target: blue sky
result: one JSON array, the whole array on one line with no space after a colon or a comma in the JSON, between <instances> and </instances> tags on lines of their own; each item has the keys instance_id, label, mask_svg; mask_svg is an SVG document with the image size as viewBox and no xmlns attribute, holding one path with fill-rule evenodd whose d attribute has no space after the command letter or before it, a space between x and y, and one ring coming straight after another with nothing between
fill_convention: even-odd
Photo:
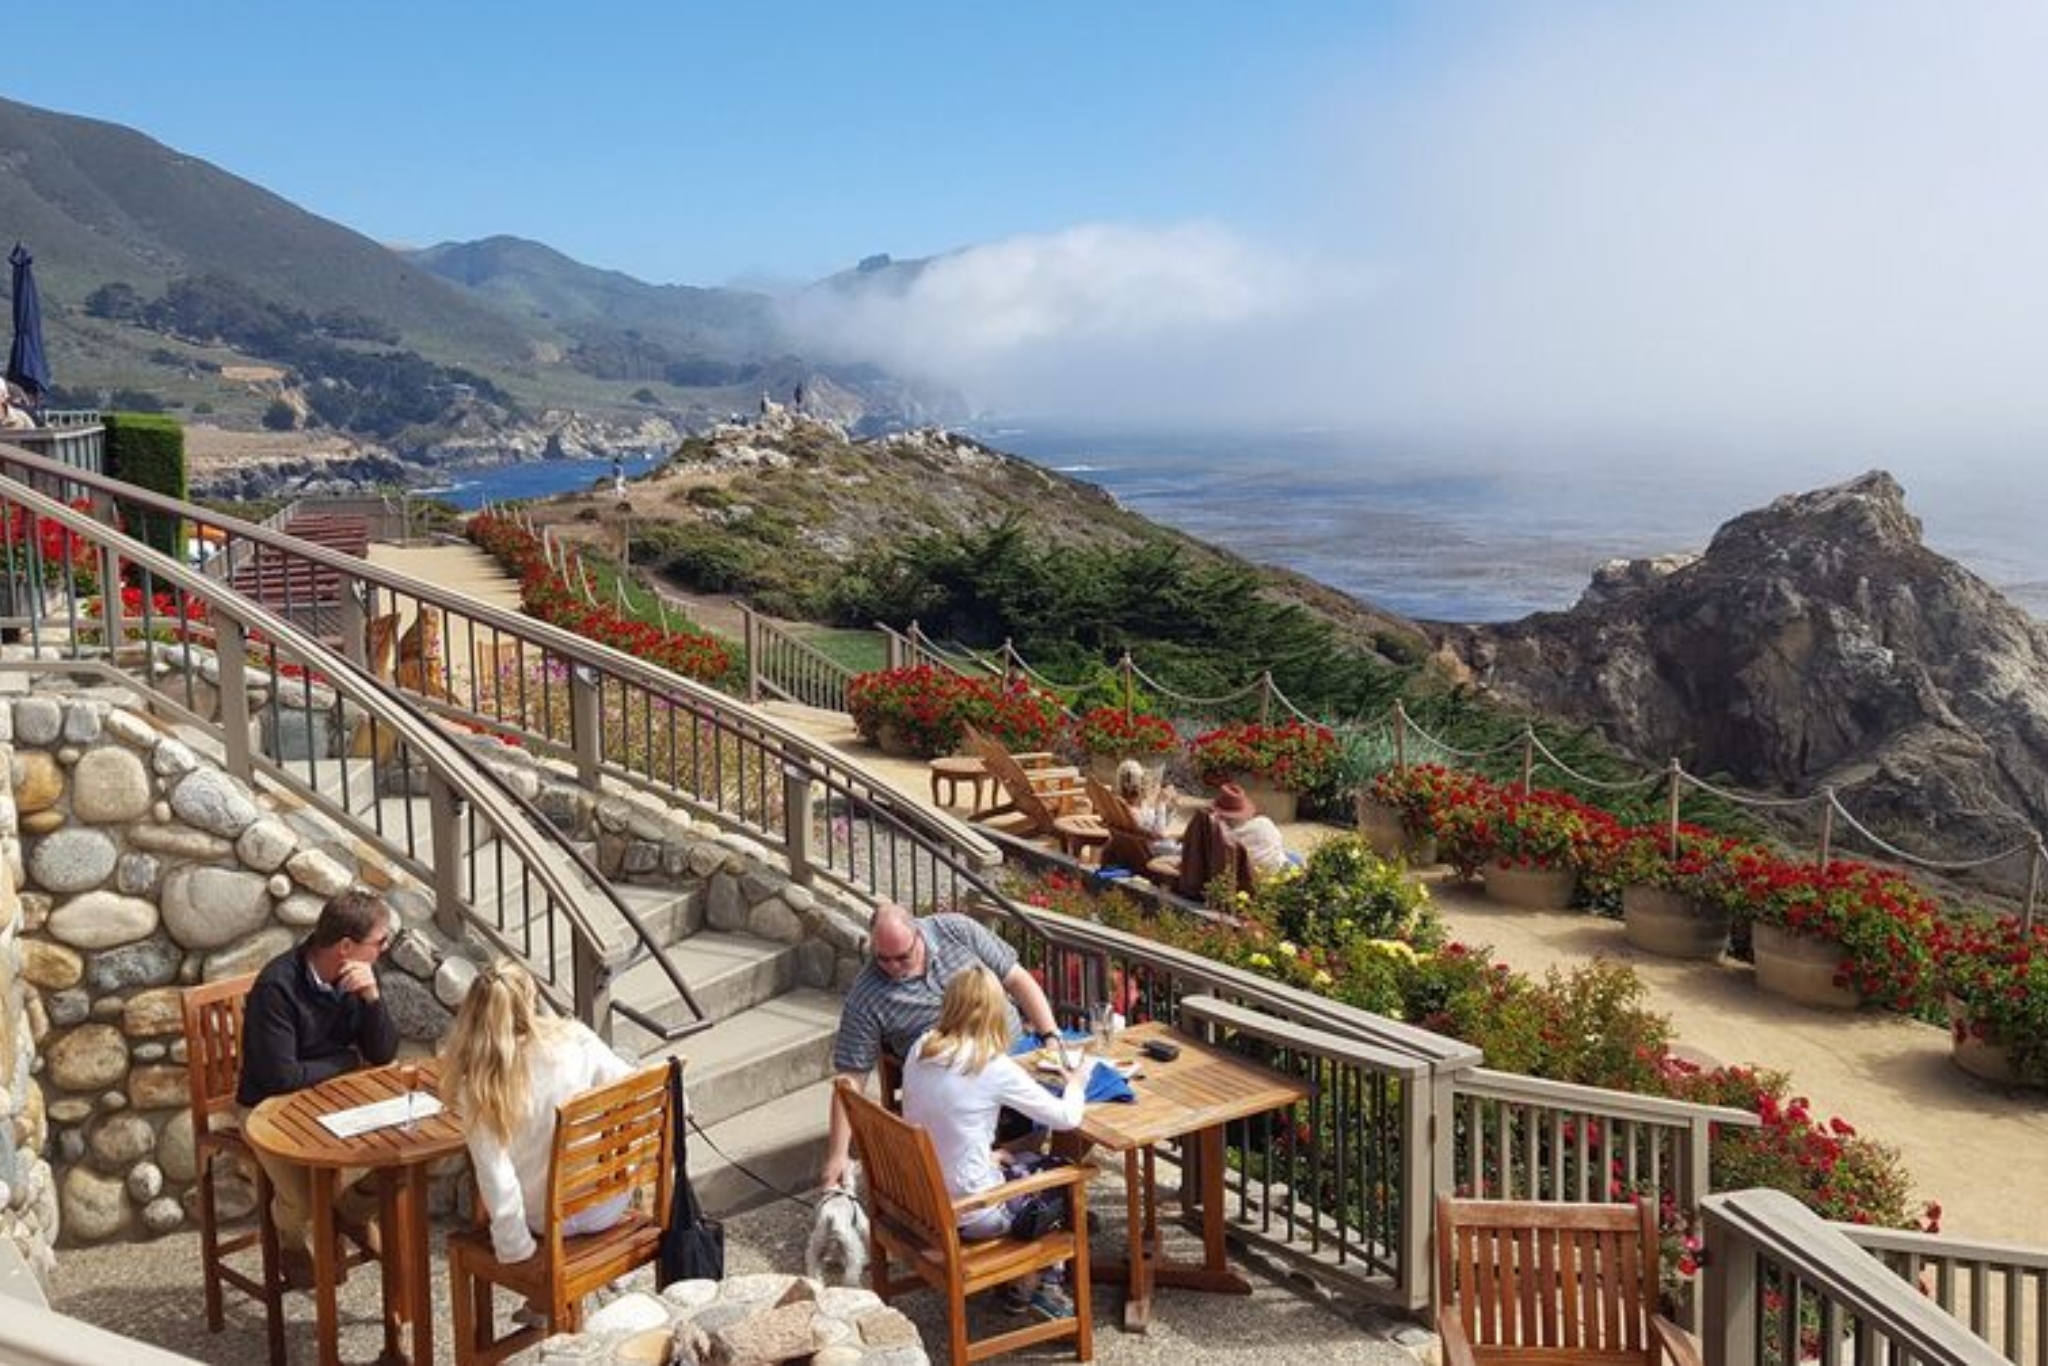
<instances>
[{"instance_id":1,"label":"blue sky","mask_svg":"<svg viewBox=\"0 0 2048 1366\"><path fill-rule=\"evenodd\" d=\"M1239 3L967 5L956 3L582 4L169 5L79 1L65 7L67 32L92 37L89 62L12 63L0 83L14 99L127 124L382 240L413 244L507 233L543 240L581 259L664 283L813 278L875 251L911 256L1088 221L1167 222L1219 217L1279 231L1269 209L1304 168L1319 102L1407 20L1405 10L1344 3L1265 7Z\"/></svg>"},{"instance_id":2,"label":"blue sky","mask_svg":"<svg viewBox=\"0 0 2048 1366\"><path fill-rule=\"evenodd\" d=\"M1793 453L1839 474L1878 464L1938 470L2031 467L2048 441L2048 251L2046 6L2021 0L1937 6L1914 0L1537 0L946 4L363 3L352 7L72 1L50 42L63 59L10 64L0 85L14 99L126 123L384 241L412 245L509 232L654 282L795 286L874 254L951 254L901 297L844 309L792 303L814 355L841 351L956 386L986 410L1211 423L1287 420L1596 461L1660 452L1775 467Z\"/></svg>"}]
</instances>

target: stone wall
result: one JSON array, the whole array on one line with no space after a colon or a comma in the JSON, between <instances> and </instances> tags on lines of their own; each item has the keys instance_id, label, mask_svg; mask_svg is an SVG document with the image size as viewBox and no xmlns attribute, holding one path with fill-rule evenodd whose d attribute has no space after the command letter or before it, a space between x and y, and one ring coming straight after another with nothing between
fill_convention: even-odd
<instances>
[{"instance_id":1,"label":"stone wall","mask_svg":"<svg viewBox=\"0 0 2048 1366\"><path fill-rule=\"evenodd\" d=\"M187 1222L195 1170L179 992L183 986L253 971L306 933L327 897L356 884L375 889L393 905L402 928L380 966L381 988L410 1051L425 1052L443 1035L476 967L434 933L431 896L368 847L288 797L253 793L140 712L90 696L34 695L0 702L0 742L12 741L11 793L0 807L0 850L20 886L18 925L19 984L9 990L22 1009L15 1074L35 1073L23 1096L0 1086L20 1112L9 1136L23 1154L48 1156L56 1197L25 1177L35 1237L85 1243L170 1231ZM222 1195L229 1213L247 1209L254 1195L247 1182L228 1181ZM438 1203L449 1200L452 1184L443 1173Z\"/></svg>"},{"instance_id":2,"label":"stone wall","mask_svg":"<svg viewBox=\"0 0 2048 1366\"><path fill-rule=\"evenodd\" d=\"M31 989L22 977L24 950L22 903L17 888L18 851L0 861L0 1238L13 1243L23 1260L45 1284L54 1266L53 1246L57 1236L59 1219L53 1170L43 1154L49 1130L41 1089L32 1078L35 1045L29 1012ZM0 827L11 828L11 798L0 795ZM12 763L12 747L0 743L0 763Z\"/></svg>"}]
</instances>

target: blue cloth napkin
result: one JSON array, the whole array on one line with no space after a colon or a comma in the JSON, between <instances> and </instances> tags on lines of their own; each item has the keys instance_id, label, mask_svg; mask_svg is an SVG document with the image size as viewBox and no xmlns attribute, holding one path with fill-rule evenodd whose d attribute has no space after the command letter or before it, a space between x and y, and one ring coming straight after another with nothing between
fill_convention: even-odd
<instances>
[{"instance_id":1,"label":"blue cloth napkin","mask_svg":"<svg viewBox=\"0 0 2048 1366\"><path fill-rule=\"evenodd\" d=\"M1086 1084L1085 1099L1087 1103L1136 1103L1136 1094L1127 1079L1108 1061L1097 1059ZM1040 1046L1035 1036L1028 1036L1012 1046L1011 1055L1018 1056L1036 1051ZM1062 1037L1075 1041L1086 1040L1092 1037L1087 1031L1065 1030ZM1040 1077L1040 1082L1050 1092L1058 1094L1064 1089L1060 1082Z\"/></svg>"}]
</instances>

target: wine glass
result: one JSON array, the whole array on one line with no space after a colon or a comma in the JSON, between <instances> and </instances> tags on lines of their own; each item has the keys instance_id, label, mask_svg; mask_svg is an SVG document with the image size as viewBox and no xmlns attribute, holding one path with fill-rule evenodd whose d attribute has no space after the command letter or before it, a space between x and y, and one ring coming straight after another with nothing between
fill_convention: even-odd
<instances>
[{"instance_id":1,"label":"wine glass","mask_svg":"<svg viewBox=\"0 0 2048 1366\"><path fill-rule=\"evenodd\" d=\"M1114 1027L1114 1010L1111 1002L1099 1001L1092 1004L1089 1009L1090 1029L1097 1052L1106 1055L1113 1039Z\"/></svg>"},{"instance_id":2,"label":"wine glass","mask_svg":"<svg viewBox=\"0 0 2048 1366\"><path fill-rule=\"evenodd\" d=\"M404 1090L405 1100L405 1114L402 1127L411 1130L416 1124L415 1101L421 1077L421 1068L415 1061L398 1064L397 1077Z\"/></svg>"},{"instance_id":3,"label":"wine glass","mask_svg":"<svg viewBox=\"0 0 2048 1366\"><path fill-rule=\"evenodd\" d=\"M1084 1038L1071 1038L1063 1033L1058 1037L1056 1045L1059 1061L1063 1070L1070 1074L1077 1072L1086 1064L1088 1057L1088 1040Z\"/></svg>"}]
</instances>

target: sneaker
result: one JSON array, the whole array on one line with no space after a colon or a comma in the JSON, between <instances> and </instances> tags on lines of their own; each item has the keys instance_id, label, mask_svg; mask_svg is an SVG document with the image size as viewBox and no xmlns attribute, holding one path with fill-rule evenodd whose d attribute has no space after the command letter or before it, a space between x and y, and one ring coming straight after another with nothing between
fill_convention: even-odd
<instances>
[{"instance_id":1,"label":"sneaker","mask_svg":"<svg viewBox=\"0 0 2048 1366\"><path fill-rule=\"evenodd\" d=\"M1075 1305L1062 1286L1047 1281L1028 1297L1028 1309L1035 1317L1048 1321L1073 1318L1075 1314Z\"/></svg>"}]
</instances>

